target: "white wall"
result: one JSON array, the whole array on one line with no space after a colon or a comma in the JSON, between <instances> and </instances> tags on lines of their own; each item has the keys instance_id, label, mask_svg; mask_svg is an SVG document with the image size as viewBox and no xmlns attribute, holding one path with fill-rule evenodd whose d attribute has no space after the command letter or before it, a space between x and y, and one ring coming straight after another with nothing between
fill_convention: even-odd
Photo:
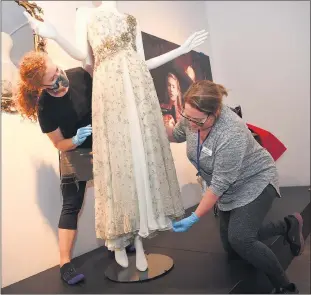
<instances>
[{"instance_id":1,"label":"white wall","mask_svg":"<svg viewBox=\"0 0 311 295\"><path fill-rule=\"evenodd\" d=\"M53 146L41 132L38 125L22 121L18 116L4 114L2 118L2 243L2 288L58 264L57 225L61 207L61 196L59 188L58 156ZM159 37L180 44L193 32L206 27L204 2L169 1L142 1L136 2L124 1L119 3L120 10L132 14L139 19L142 30ZM76 8L82 5L90 5L92 1L37 1L38 5L42 7L47 18L56 25L57 29L70 40L74 42L75 29L74 25ZM85 202L79 223L79 230L74 252L74 256L82 254L97 247L102 243L96 240L94 226L94 208L93 189L89 188L85 198ZM200 197L193 167L189 164L186 158L184 145L172 145L178 176L183 194L184 206L188 207L196 203ZM72 59L52 41L48 43L48 52L54 60L66 68L80 66L79 62ZM2 15L11 15L11 8L2 7ZM207 53L207 45L197 49ZM16 18L16 23L24 20Z\"/></svg>"},{"instance_id":2,"label":"white wall","mask_svg":"<svg viewBox=\"0 0 311 295\"><path fill-rule=\"evenodd\" d=\"M243 116L247 122L270 131L282 141L288 149L277 162L280 175L280 185L285 186L310 185L310 1L303 1L205 1L210 34L210 50L213 78L217 83L221 83L231 90L227 102L234 105L238 104L242 106Z\"/></svg>"},{"instance_id":3,"label":"white wall","mask_svg":"<svg viewBox=\"0 0 311 295\"><path fill-rule=\"evenodd\" d=\"M2 227L1 231L2 237L2 287L24 278L55 265L58 257L57 248L57 220L61 206L61 199L59 191L58 168L58 161L57 154L51 144L40 133L38 125L23 121L16 115L2 114L1 134L2 138L1 160L2 178L1 192L2 196Z\"/></svg>"},{"instance_id":4,"label":"white wall","mask_svg":"<svg viewBox=\"0 0 311 295\"><path fill-rule=\"evenodd\" d=\"M11 61L17 66L20 59L24 53L28 51L33 49L33 44L32 31L28 23L26 18L23 14L24 8L18 5L13 1L2 1L1 4L2 10L3 12L1 15L1 23L2 21L1 31L6 33L12 37L13 43L13 47L11 53ZM10 13L3 13L7 10Z\"/></svg>"}]
</instances>

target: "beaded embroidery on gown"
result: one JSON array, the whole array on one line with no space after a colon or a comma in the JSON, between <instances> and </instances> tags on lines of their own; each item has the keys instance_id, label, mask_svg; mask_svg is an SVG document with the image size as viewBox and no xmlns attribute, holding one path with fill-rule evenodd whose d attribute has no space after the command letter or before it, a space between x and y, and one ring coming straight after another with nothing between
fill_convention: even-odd
<instances>
[{"instance_id":1,"label":"beaded embroidery on gown","mask_svg":"<svg viewBox=\"0 0 311 295\"><path fill-rule=\"evenodd\" d=\"M109 250L121 249L129 245L136 234L144 238L152 236L159 231L172 229L172 220L183 216L184 210L181 200L180 191L169 143L163 123L161 111L152 78L145 62L136 51L136 20L133 16L120 14L97 9L92 16L88 25L88 38L94 54L93 92L92 111L93 139L93 160L95 207L95 224L97 238L104 239Z\"/></svg>"}]
</instances>

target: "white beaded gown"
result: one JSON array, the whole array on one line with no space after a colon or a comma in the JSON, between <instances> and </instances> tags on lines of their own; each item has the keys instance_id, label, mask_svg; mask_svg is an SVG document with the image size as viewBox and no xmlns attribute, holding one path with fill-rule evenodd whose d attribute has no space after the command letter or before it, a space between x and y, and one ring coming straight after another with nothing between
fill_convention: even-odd
<instances>
[{"instance_id":1,"label":"white beaded gown","mask_svg":"<svg viewBox=\"0 0 311 295\"><path fill-rule=\"evenodd\" d=\"M94 54L93 92L92 107L94 187L95 197L95 221L97 238L104 239L107 247L111 250L121 249L130 244L135 235L139 235L144 238L153 236L157 232L172 229L172 220L183 216L184 210L181 200L180 191L169 143L163 123L161 111L152 78L145 62L136 51L136 19L132 16L96 9L88 24L88 39Z\"/></svg>"}]
</instances>

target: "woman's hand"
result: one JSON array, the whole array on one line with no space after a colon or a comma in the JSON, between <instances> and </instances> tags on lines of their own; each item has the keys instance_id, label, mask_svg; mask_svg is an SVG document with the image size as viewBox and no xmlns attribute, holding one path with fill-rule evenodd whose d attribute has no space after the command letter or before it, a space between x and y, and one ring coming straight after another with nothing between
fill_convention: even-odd
<instances>
[{"instance_id":1,"label":"woman's hand","mask_svg":"<svg viewBox=\"0 0 311 295\"><path fill-rule=\"evenodd\" d=\"M173 223L173 228L174 232L185 232L189 230L193 225L199 221L199 217L193 212L190 216L179 221Z\"/></svg>"},{"instance_id":2,"label":"woman's hand","mask_svg":"<svg viewBox=\"0 0 311 295\"><path fill-rule=\"evenodd\" d=\"M52 24L48 20L44 20L44 22L39 21L29 15L25 11L24 13L30 24L35 34L45 38L51 39L57 42L59 46L73 58L79 61L85 61L89 54L88 50L87 27L87 21L89 14L83 9L77 9L77 15L76 20L77 44L75 45L71 44L68 40L60 35Z\"/></svg>"},{"instance_id":3,"label":"woman's hand","mask_svg":"<svg viewBox=\"0 0 311 295\"><path fill-rule=\"evenodd\" d=\"M175 122L174 120L170 120L166 122L165 121L165 126L167 135L170 142L175 142L174 136L173 135L173 131L175 127Z\"/></svg>"},{"instance_id":4,"label":"woman's hand","mask_svg":"<svg viewBox=\"0 0 311 295\"><path fill-rule=\"evenodd\" d=\"M180 47L182 50L183 54L185 54L204 43L209 33L205 30L201 30L201 31L196 32L189 37L188 38Z\"/></svg>"},{"instance_id":5,"label":"woman's hand","mask_svg":"<svg viewBox=\"0 0 311 295\"><path fill-rule=\"evenodd\" d=\"M53 39L51 40L56 40L58 36L58 34L54 26L47 20L46 20L43 22L40 21L36 19L31 16L25 11L23 13L28 20L30 25L34 32L36 34L44 38Z\"/></svg>"},{"instance_id":6,"label":"woman's hand","mask_svg":"<svg viewBox=\"0 0 311 295\"><path fill-rule=\"evenodd\" d=\"M60 151L64 152L72 150L83 143L86 139L86 138L92 134L92 129L91 125L88 125L77 130L77 134L72 138L65 139L60 129L60 128L48 133L47 134L49 138L52 142L55 147L56 148Z\"/></svg>"},{"instance_id":7,"label":"woman's hand","mask_svg":"<svg viewBox=\"0 0 311 295\"><path fill-rule=\"evenodd\" d=\"M72 139L73 144L77 146L81 145L86 139L86 138L92 134L92 127L91 125L87 125L87 126L80 128L77 131L77 133Z\"/></svg>"}]
</instances>

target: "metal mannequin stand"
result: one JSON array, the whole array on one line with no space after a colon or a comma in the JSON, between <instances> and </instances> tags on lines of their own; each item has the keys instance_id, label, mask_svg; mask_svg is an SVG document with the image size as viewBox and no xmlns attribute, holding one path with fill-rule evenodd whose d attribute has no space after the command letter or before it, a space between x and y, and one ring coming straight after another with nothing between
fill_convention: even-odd
<instances>
[{"instance_id":1,"label":"metal mannequin stand","mask_svg":"<svg viewBox=\"0 0 311 295\"><path fill-rule=\"evenodd\" d=\"M129 264L128 268L124 268L117 264L115 261L109 265L105 272L105 276L110 280L115 282L124 283L129 283L146 281L158 278L166 274L173 268L174 264L173 259L165 255L159 254L146 254L148 264L148 268L146 271L142 272L136 269L136 257L135 253L133 254L128 254Z\"/></svg>"}]
</instances>

